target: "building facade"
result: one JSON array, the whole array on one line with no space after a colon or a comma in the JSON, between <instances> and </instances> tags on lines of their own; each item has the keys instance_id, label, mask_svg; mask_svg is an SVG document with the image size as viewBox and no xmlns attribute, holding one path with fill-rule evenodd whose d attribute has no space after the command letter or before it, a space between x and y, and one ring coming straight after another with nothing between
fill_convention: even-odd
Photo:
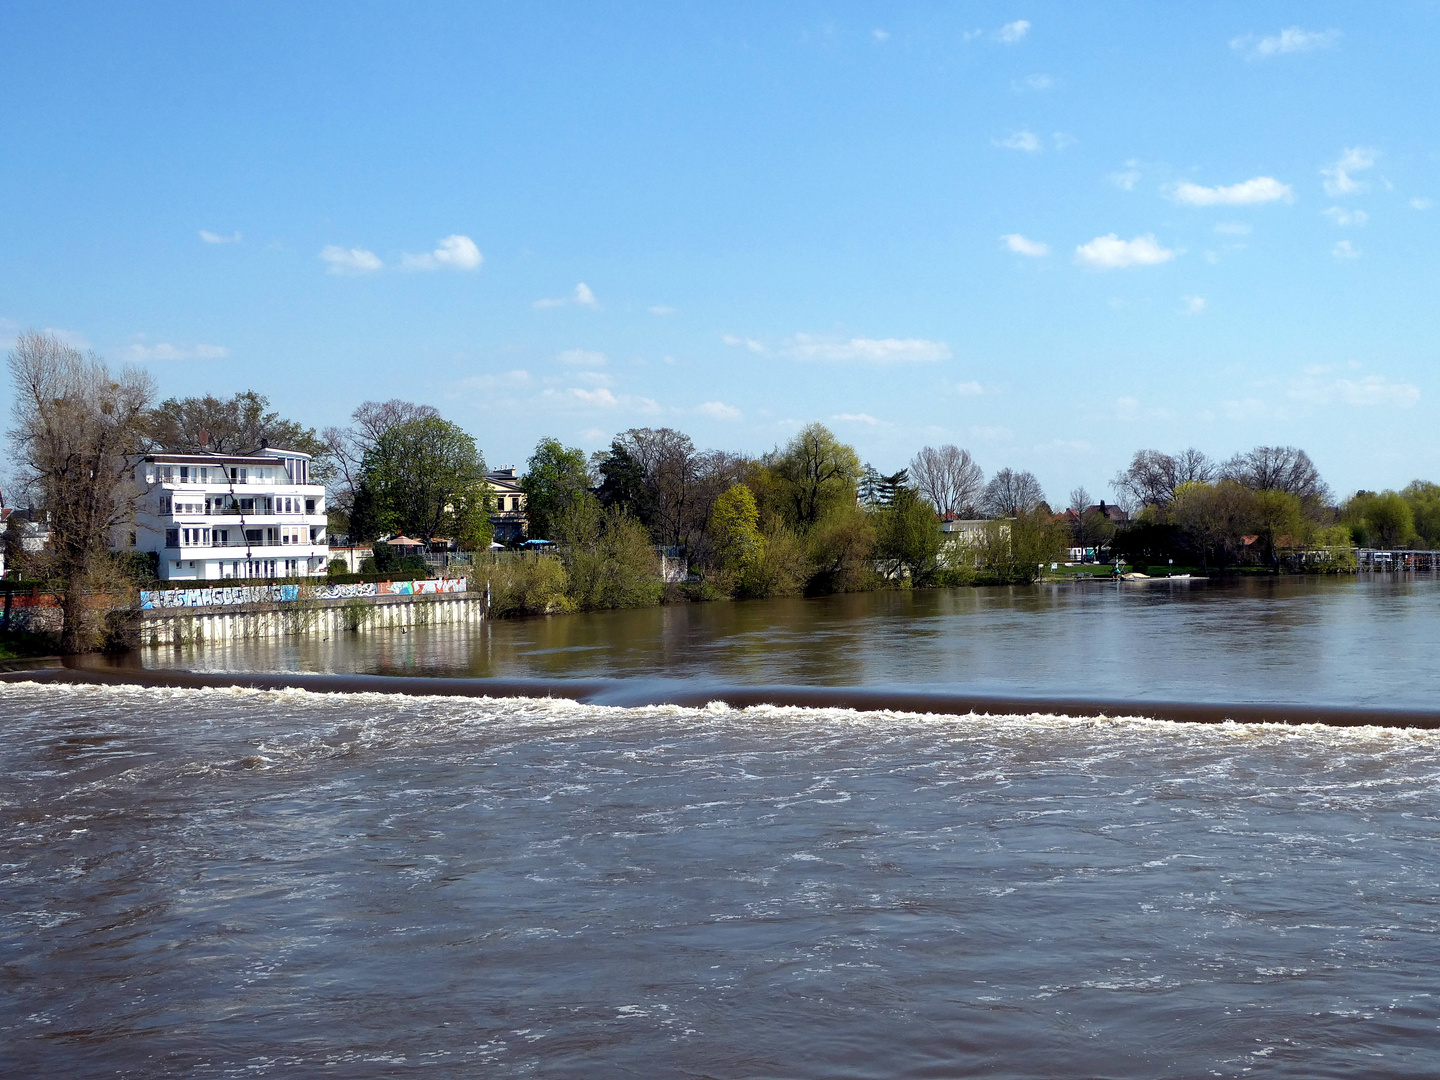
<instances>
[{"instance_id":1,"label":"building facade","mask_svg":"<svg viewBox=\"0 0 1440 1080\"><path fill-rule=\"evenodd\" d=\"M226 579L303 577L326 574L328 555L324 486L309 482L310 455L294 451L264 448L246 455L156 453L145 457L135 470L134 482L138 487L135 522L128 535L115 537L115 546L157 553L160 580L209 581Z\"/></svg>"},{"instance_id":2,"label":"building facade","mask_svg":"<svg viewBox=\"0 0 1440 1080\"><path fill-rule=\"evenodd\" d=\"M528 516L526 510L526 497L513 467L486 472L485 482L495 500L495 510L490 517L495 541L508 544L524 540L528 533Z\"/></svg>"}]
</instances>

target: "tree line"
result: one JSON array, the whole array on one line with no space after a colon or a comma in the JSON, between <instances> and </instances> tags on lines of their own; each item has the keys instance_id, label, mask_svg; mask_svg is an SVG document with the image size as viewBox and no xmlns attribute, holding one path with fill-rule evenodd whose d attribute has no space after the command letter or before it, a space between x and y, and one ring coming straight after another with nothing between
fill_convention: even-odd
<instances>
[{"instance_id":1,"label":"tree line","mask_svg":"<svg viewBox=\"0 0 1440 1080\"><path fill-rule=\"evenodd\" d=\"M518 610L622 606L659 600L654 546L672 549L692 571L691 596L818 594L889 586L1029 581L1069 545L1095 548L1135 561L1167 559L1207 569L1276 565L1283 550L1440 546L1440 486L1419 479L1400 491L1360 491L1338 503L1303 449L1263 445L1220 462L1193 448L1174 453L1143 449L1109 482L1122 515L1077 488L1057 514L1032 473L1004 467L988 479L969 451L953 446L925 447L900 471L883 475L818 422L764 455L698 449L688 435L670 428L630 428L593 455L549 437L539 441L523 475L532 536L556 541L559 559L537 560L512 589ZM62 594L67 649L87 648L106 633L83 595L119 591L143 569L109 551L112 536L135 517L133 470L143 454L159 451L249 453L268 445L310 453L313 479L327 486L332 535L364 542L404 532L424 541L445 537L464 550L488 549L493 500L483 456L473 437L431 406L396 400L360 404L347 427L316 431L271 409L266 398L252 389L224 399L209 395L159 400L152 377L129 367L118 372L46 333L22 333L7 359L15 388L10 503L29 501L48 521L51 540L45 552L24 554L13 531L5 537L7 553ZM938 522L982 520L947 539Z\"/></svg>"}]
</instances>

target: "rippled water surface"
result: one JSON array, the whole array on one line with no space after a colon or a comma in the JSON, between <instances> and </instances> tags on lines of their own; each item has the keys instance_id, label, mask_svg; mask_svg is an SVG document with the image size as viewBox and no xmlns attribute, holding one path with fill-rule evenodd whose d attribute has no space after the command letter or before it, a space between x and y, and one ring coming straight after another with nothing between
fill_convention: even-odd
<instances>
[{"instance_id":1,"label":"rippled water surface","mask_svg":"<svg viewBox=\"0 0 1440 1080\"><path fill-rule=\"evenodd\" d=\"M1281 728L1010 716L929 717L797 709L613 709L551 701L0 685L0 896L0 1065L12 1076L536 1076L651 1077L1432 1076L1440 1039L1439 734L1406 730Z\"/></svg>"},{"instance_id":2,"label":"rippled water surface","mask_svg":"<svg viewBox=\"0 0 1440 1080\"><path fill-rule=\"evenodd\" d=\"M1339 578L1299 578L1177 584L1099 584L877 593L822 598L699 604L544 618L503 620L481 626L242 642L181 650L143 650L145 665L215 671L287 671L551 678L604 677L721 685L783 685L921 688L1036 697L1199 702L1271 702L1440 709L1440 582L1435 575L1364 575Z\"/></svg>"}]
</instances>

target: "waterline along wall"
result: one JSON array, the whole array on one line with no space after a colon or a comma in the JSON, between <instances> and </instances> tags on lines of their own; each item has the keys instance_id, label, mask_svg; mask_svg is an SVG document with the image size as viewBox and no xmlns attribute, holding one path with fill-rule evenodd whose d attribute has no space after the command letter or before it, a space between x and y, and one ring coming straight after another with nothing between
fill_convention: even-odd
<instances>
[{"instance_id":1,"label":"waterline along wall","mask_svg":"<svg viewBox=\"0 0 1440 1080\"><path fill-rule=\"evenodd\" d=\"M484 595L467 593L465 579L441 580L336 586L299 586L295 585L177 590L142 593L138 627L140 644L151 646L176 645L309 634L327 636L344 632L480 622L486 617Z\"/></svg>"}]
</instances>

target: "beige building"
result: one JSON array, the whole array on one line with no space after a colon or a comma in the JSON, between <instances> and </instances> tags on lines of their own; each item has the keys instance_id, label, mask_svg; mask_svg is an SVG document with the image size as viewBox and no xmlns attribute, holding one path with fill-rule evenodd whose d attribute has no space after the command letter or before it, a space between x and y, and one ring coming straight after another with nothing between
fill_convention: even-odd
<instances>
[{"instance_id":1,"label":"beige building","mask_svg":"<svg viewBox=\"0 0 1440 1080\"><path fill-rule=\"evenodd\" d=\"M495 509L490 518L495 540L502 543L516 542L525 539L528 534L528 522L525 493L520 487L514 468L504 468L487 472L484 480L495 498Z\"/></svg>"}]
</instances>

